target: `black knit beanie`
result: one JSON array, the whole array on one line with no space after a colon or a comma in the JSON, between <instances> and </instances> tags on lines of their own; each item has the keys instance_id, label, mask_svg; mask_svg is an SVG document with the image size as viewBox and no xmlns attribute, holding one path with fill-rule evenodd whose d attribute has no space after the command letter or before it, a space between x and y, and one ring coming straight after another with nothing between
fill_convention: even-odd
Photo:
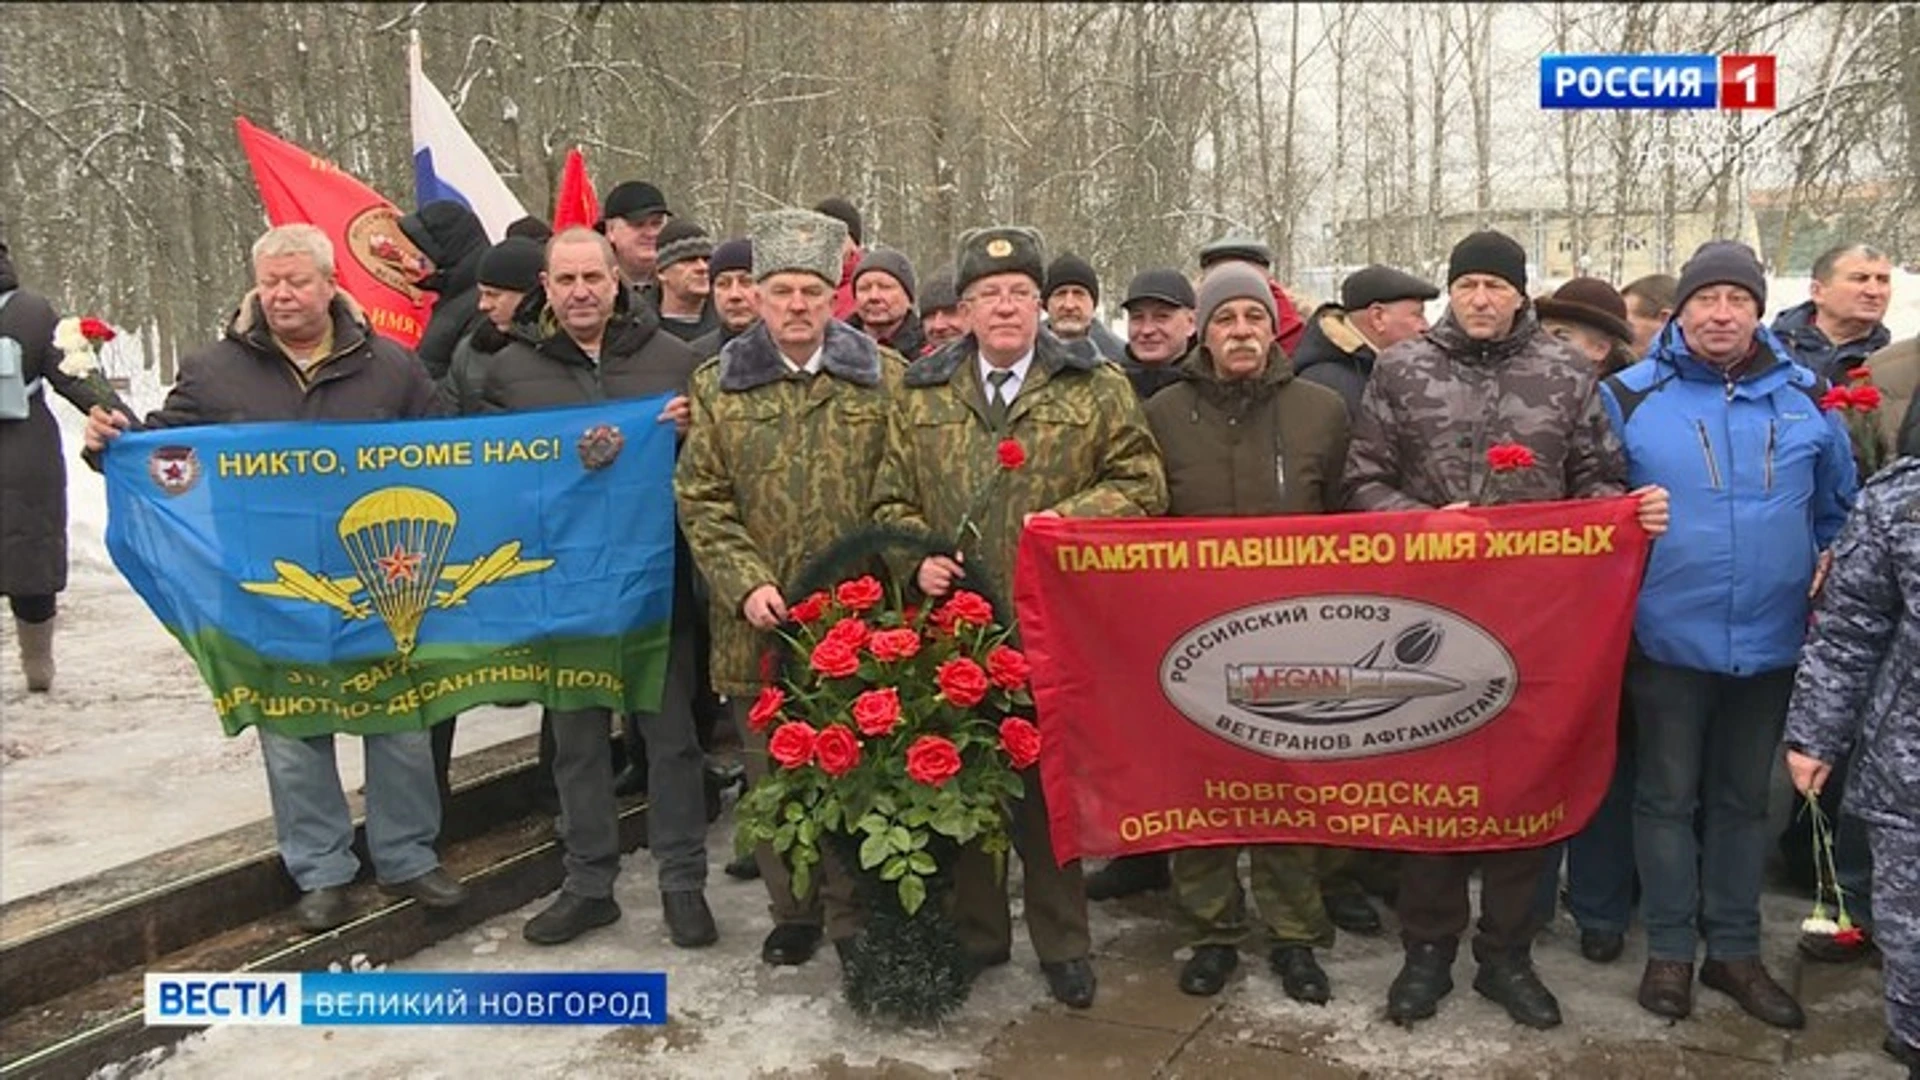
<instances>
[{"instance_id":1,"label":"black knit beanie","mask_svg":"<svg viewBox=\"0 0 1920 1080\"><path fill-rule=\"evenodd\" d=\"M1447 278L1448 284L1467 274L1480 273L1500 277L1522 293L1526 292L1526 253L1519 243L1505 234L1494 230L1484 230L1470 234L1457 243L1451 253Z\"/></svg>"},{"instance_id":2,"label":"black knit beanie","mask_svg":"<svg viewBox=\"0 0 1920 1080\"><path fill-rule=\"evenodd\" d=\"M539 277L544 268L544 247L538 242L525 236L512 236L490 247L482 256L478 264L477 279L483 285L525 293L533 291L539 283Z\"/></svg>"},{"instance_id":3,"label":"black knit beanie","mask_svg":"<svg viewBox=\"0 0 1920 1080\"><path fill-rule=\"evenodd\" d=\"M1086 289L1095 304L1099 302L1100 290L1096 272L1087 261L1072 253L1062 253L1047 267L1043 300L1064 285L1074 284Z\"/></svg>"}]
</instances>

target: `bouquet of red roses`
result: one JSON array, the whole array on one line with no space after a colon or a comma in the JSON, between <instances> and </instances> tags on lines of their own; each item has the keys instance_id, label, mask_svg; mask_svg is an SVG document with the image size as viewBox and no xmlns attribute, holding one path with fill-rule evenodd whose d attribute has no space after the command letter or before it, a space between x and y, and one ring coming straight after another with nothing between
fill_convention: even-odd
<instances>
[{"instance_id":1,"label":"bouquet of red roses","mask_svg":"<svg viewBox=\"0 0 1920 1080\"><path fill-rule=\"evenodd\" d=\"M857 865L847 869L891 882L901 910L911 917L927 899L929 880L947 871L942 855L974 841L1000 861L1008 847L1006 803L1024 793L1017 771L1033 765L1040 752L1024 655L1007 644L1008 633L982 595L962 590L930 608L911 607L874 576L857 576L794 603L785 639L795 658L785 679L762 690L750 713L750 726L768 735L769 773L744 796L738 808L740 847L768 841L792 868L795 895L806 895L826 837L838 833L847 838L840 850L857 852Z\"/></svg>"}]
</instances>

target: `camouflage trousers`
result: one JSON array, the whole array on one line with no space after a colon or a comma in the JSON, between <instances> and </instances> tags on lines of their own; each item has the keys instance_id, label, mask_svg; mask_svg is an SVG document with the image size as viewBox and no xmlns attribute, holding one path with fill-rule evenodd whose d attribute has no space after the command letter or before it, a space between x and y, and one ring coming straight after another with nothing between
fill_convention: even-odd
<instances>
[{"instance_id":1,"label":"camouflage trousers","mask_svg":"<svg viewBox=\"0 0 1920 1080\"><path fill-rule=\"evenodd\" d=\"M1870 824L1869 833L1873 867L1874 937L1882 954L1888 1027L1898 1040L1910 1047L1920 1046L1920 830Z\"/></svg>"},{"instance_id":2,"label":"camouflage trousers","mask_svg":"<svg viewBox=\"0 0 1920 1080\"><path fill-rule=\"evenodd\" d=\"M1188 848L1173 852L1171 875L1175 901L1195 945L1238 945L1249 931L1245 892L1238 871L1239 854L1244 850L1250 855L1252 894L1270 946L1303 945L1325 948L1334 944L1334 928L1326 913L1321 896L1321 877L1348 856L1345 850L1306 845L1253 845Z\"/></svg>"}]
</instances>

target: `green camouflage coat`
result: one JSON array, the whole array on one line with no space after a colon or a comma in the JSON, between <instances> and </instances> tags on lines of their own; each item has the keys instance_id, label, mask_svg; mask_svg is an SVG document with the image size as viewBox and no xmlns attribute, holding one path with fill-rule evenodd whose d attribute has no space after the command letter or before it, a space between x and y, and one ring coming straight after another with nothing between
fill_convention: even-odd
<instances>
[{"instance_id":1,"label":"green camouflage coat","mask_svg":"<svg viewBox=\"0 0 1920 1080\"><path fill-rule=\"evenodd\" d=\"M958 538L964 521L997 475L1000 483L974 520L981 534L956 541L969 575L981 579L998 599L1011 600L1012 569L1025 514L1050 509L1070 518L1160 515L1167 505L1167 487L1159 451L1130 383L1118 367L1101 358L1080 358L1049 334L1041 333L1031 365L1009 410L1006 430L997 432L988 421L987 398L978 372L977 345L971 335L913 363L906 373L904 392L890 419L886 452L875 484L874 517L878 522L922 527L941 537ZM1001 469L996 447L1006 437L1018 441L1027 457L1024 465L1010 472Z\"/></svg>"},{"instance_id":2,"label":"green camouflage coat","mask_svg":"<svg viewBox=\"0 0 1920 1080\"><path fill-rule=\"evenodd\" d=\"M809 557L868 520L872 482L884 447L890 404L898 394L905 360L836 321L828 326L821 373L811 378L791 371L762 324L729 342L718 356L695 370L689 392L692 420L676 469L675 490L683 528L697 563L711 585L712 667L714 690L727 695L751 694L761 686L759 656L775 639L750 628L741 609L746 596L764 583L785 588Z\"/></svg>"}]
</instances>

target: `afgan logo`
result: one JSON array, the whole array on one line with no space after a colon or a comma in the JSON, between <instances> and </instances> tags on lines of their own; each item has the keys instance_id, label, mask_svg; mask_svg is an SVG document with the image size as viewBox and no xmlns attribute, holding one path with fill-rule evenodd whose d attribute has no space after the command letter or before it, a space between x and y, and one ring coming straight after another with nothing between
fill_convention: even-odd
<instances>
[{"instance_id":1,"label":"afgan logo","mask_svg":"<svg viewBox=\"0 0 1920 1080\"><path fill-rule=\"evenodd\" d=\"M349 249L358 263L380 282L402 293L412 302L419 303L423 294L415 283L429 266L424 256L399 228L399 213L392 206L382 205L368 208L354 217L347 227L346 236Z\"/></svg>"},{"instance_id":2,"label":"afgan logo","mask_svg":"<svg viewBox=\"0 0 1920 1080\"><path fill-rule=\"evenodd\" d=\"M1290 599L1237 610L1195 627L1172 644L1162 661L1159 680L1170 703L1189 719L1219 738L1270 757L1282 759L1340 759L1396 753L1456 739L1488 723L1511 702L1518 681L1514 661L1500 642L1476 624L1446 609L1404 599L1369 595L1328 595Z\"/></svg>"},{"instance_id":3,"label":"afgan logo","mask_svg":"<svg viewBox=\"0 0 1920 1080\"><path fill-rule=\"evenodd\" d=\"M392 634L398 653L405 658L414 650L420 625L430 607L443 609L462 604L473 591L491 583L549 569L554 559L520 559L520 541L507 541L481 559L468 563L446 563L458 517L450 503L433 492L413 487L388 487L365 494L348 507L338 522L338 535L356 572L355 576L325 578L289 560L274 560L276 581L242 583L243 589L256 594L323 604L340 611L345 618L358 621L377 613Z\"/></svg>"},{"instance_id":4,"label":"afgan logo","mask_svg":"<svg viewBox=\"0 0 1920 1080\"><path fill-rule=\"evenodd\" d=\"M168 496L178 496L190 490L198 481L202 472L201 464L193 447L175 445L156 448L149 456L148 471L150 477Z\"/></svg>"}]
</instances>

